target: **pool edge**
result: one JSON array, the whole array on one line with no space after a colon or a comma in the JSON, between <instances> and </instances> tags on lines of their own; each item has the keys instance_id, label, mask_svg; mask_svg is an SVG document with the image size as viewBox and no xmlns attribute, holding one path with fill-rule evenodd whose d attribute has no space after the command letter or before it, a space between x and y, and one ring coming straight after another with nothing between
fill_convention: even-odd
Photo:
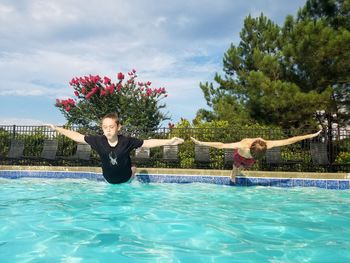
<instances>
[{"instance_id":1,"label":"pool edge","mask_svg":"<svg viewBox=\"0 0 350 263\"><path fill-rule=\"evenodd\" d=\"M229 178L231 170L214 170L192 169L175 169L153 168L138 168L136 174L139 181L145 183L206 183L235 186L265 186L288 187L316 187L330 189L343 190L350 189L350 177L348 173L314 173L258 171L244 171L242 175L236 177L236 184L232 183ZM101 168L97 167L70 167L48 166L0 166L0 178L14 179L27 178L83 179L95 180L100 181L104 181Z\"/></svg>"}]
</instances>

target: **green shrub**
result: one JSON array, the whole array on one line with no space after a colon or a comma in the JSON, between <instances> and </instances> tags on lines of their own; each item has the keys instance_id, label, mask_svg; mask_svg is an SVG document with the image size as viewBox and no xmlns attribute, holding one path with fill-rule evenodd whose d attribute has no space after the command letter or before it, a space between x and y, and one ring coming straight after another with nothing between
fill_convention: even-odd
<instances>
[{"instance_id":1,"label":"green shrub","mask_svg":"<svg viewBox=\"0 0 350 263\"><path fill-rule=\"evenodd\" d=\"M1 129L0 130L0 156L6 156L9 150L10 143L11 139L11 134L5 130Z\"/></svg>"},{"instance_id":2,"label":"green shrub","mask_svg":"<svg viewBox=\"0 0 350 263\"><path fill-rule=\"evenodd\" d=\"M341 164L350 164L350 152L340 152L336 158L336 163Z\"/></svg>"}]
</instances>

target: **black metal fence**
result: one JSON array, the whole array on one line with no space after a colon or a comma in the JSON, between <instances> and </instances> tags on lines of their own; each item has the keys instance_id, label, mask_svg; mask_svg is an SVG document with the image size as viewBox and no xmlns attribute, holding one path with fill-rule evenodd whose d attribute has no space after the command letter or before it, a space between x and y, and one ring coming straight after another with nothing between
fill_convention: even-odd
<instances>
[{"instance_id":1,"label":"black metal fence","mask_svg":"<svg viewBox=\"0 0 350 263\"><path fill-rule=\"evenodd\" d=\"M142 139L181 137L186 141L179 146L177 162L164 162L162 147L152 148L150 152L150 157L136 164L141 167L205 168L210 169L230 169L225 160L225 151L210 147L210 161L197 163L193 143L190 139L191 136L199 140L206 141L234 142L246 138L261 137L268 140L284 139L293 136L316 132L312 130L250 129L249 126L245 129L232 127L228 128L162 128L153 131L144 130L133 127L124 127L122 133L129 136L135 136ZM44 126L34 126L0 125L0 165L46 165L89 166L100 166L100 161L98 156L93 150L90 161L65 158L74 155L77 147L76 143ZM311 140L306 140L283 147L273 154L280 158L269 159L269 154L263 159L258 161L251 169L256 170L312 171L324 172L328 171L335 172L350 172L350 129L335 129L321 133L318 137ZM58 141L58 149L54 160L46 160L40 157L43 147L43 142L47 139L54 139ZM13 138L24 143L23 155L19 158L8 158ZM89 131L79 127L70 127L70 129L86 134L96 133L96 131ZM324 146L313 151L312 147L317 144Z\"/></svg>"}]
</instances>

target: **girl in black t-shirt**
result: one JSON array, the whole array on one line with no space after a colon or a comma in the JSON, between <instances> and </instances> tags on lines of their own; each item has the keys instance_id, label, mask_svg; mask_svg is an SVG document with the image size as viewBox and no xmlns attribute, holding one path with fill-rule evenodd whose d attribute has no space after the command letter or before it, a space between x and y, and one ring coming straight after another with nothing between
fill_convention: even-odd
<instances>
[{"instance_id":1,"label":"girl in black t-shirt","mask_svg":"<svg viewBox=\"0 0 350 263\"><path fill-rule=\"evenodd\" d=\"M113 184L117 184L127 182L135 176L136 168L131 166L130 153L132 150L140 147L150 148L168 145L177 145L183 143L183 139L175 137L171 139L154 139L142 140L131 137L126 137L122 135L118 135L118 132L121 128L117 113L111 113L106 115L102 119L102 125L103 135L83 135L77 132L58 127L51 124L47 124L50 128L60 133L77 142L91 145L92 148L97 151L101 159L103 175L107 182Z\"/></svg>"}]
</instances>

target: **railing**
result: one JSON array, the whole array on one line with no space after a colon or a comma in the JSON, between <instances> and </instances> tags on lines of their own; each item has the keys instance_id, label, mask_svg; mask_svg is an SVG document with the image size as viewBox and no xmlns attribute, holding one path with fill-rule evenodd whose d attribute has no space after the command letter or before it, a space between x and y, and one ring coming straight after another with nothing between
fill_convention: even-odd
<instances>
[{"instance_id":1,"label":"railing","mask_svg":"<svg viewBox=\"0 0 350 263\"><path fill-rule=\"evenodd\" d=\"M185 139L185 143L179 146L179 150L178 154L179 158L179 162L164 162L162 159L162 148L160 147L151 149L150 158L142 162L138 162L137 166L187 168L229 169L225 162L225 151L210 148L210 161L203 163L196 162L194 145L190 139L191 136L203 141L210 141L233 142L246 138L261 137L268 140L282 139L293 136L315 132L314 130L284 130L258 129L216 128L161 128L151 131L147 131L133 127L123 127L122 133L129 136L135 136L142 139L155 138L168 138L176 136ZM76 160L72 161L59 157L65 157L72 156L76 149L76 143L44 126L34 126L0 125L0 165L8 164L33 165L69 165L100 166L100 161L98 156L93 150L90 162ZM275 170L298 171L343 171L350 172L350 130L346 129L338 129L323 133L319 136L311 140L306 140L287 146L281 147L281 153L282 161L278 163L272 163L266 158L257 162L252 168L256 170ZM58 141L57 159L48 161L39 157L43 147L43 141L46 139L54 139ZM327 150L326 154L328 159L328 164L319 164L313 162L313 158L310 148L310 143L320 142L326 145ZM7 156L10 148L12 138L23 141L25 146L22 158L8 160ZM96 131L88 131L78 127L70 127L70 129L86 134L96 133Z\"/></svg>"}]
</instances>

